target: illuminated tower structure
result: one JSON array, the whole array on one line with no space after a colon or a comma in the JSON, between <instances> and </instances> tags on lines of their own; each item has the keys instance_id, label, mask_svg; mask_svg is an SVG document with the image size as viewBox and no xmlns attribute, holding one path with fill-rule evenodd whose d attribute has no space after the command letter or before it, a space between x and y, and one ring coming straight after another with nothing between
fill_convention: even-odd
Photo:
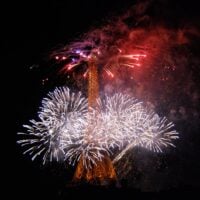
<instances>
[{"instance_id":1,"label":"illuminated tower structure","mask_svg":"<svg viewBox=\"0 0 200 200\"><path fill-rule=\"evenodd\" d=\"M97 161L96 165L89 169L87 169L83 166L83 162L82 159L79 160L73 179L76 183L76 181L85 180L90 183L105 184L107 184L111 182L116 180L116 173L113 165L111 159L106 154L105 157L101 160L103 161ZM98 70L96 64L96 58L97 57L93 56L92 57L88 63L88 107L95 107L97 106L96 101L99 96L99 87L98 74ZM87 135L91 134L90 130Z\"/></svg>"}]
</instances>

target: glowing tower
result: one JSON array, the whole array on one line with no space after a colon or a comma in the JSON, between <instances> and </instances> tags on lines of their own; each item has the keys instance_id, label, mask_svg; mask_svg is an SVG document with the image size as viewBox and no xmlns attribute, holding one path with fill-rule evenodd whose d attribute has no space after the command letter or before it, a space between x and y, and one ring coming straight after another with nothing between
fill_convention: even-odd
<instances>
[{"instance_id":1,"label":"glowing tower","mask_svg":"<svg viewBox=\"0 0 200 200\"><path fill-rule=\"evenodd\" d=\"M85 180L90 183L106 184L111 181L115 181L116 179L116 175L115 170L110 158L106 155L102 161L97 161L96 165L95 165L90 169L86 169L83 165L82 159L78 162L76 170L73 179L76 183L76 181ZM99 89L98 72L96 64L96 60L95 56L93 56L88 63L88 91L88 103L89 107L88 109L91 107L96 107L96 100L99 96ZM89 130L87 136L91 134Z\"/></svg>"}]
</instances>

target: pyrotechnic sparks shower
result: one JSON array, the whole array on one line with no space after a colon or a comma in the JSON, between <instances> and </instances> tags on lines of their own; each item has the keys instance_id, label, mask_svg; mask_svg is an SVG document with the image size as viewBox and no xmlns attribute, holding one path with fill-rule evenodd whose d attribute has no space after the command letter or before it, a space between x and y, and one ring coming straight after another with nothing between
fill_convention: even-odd
<instances>
[{"instance_id":1,"label":"pyrotechnic sparks shower","mask_svg":"<svg viewBox=\"0 0 200 200\"><path fill-rule=\"evenodd\" d=\"M72 93L69 88L63 87L61 88L56 88L54 92L49 93L48 97L43 99L40 112L38 113L39 121L31 120L32 125L26 125L23 127L27 128L27 133L20 133L27 139L22 139L17 142L27 149L23 153L29 153L33 161L36 157L41 155L44 164L49 160L64 161L66 160L73 165L82 158L82 163L85 168L90 168L103 159L105 155L116 155L116 152L121 152L112 160L115 162L121 158L127 150L136 146L140 146L155 152L162 152L162 147L174 146L173 141L178 138L178 133L174 130L172 122L168 122L166 118L161 118L155 113L149 110L140 102L128 95L116 94L110 97L106 96L104 100L97 99L98 109L87 109L87 100L79 93Z\"/></svg>"},{"instance_id":2,"label":"pyrotechnic sparks shower","mask_svg":"<svg viewBox=\"0 0 200 200\"><path fill-rule=\"evenodd\" d=\"M69 143L75 145L76 142L73 143L72 141L76 141L76 138L80 136L86 119L87 107L87 100L81 96L81 92L76 94L72 92L67 88L56 88L53 93L51 92L49 93L47 98L43 98L42 105L38 114L40 121L30 120L31 125L24 125L25 128L27 128L27 133L17 133L28 137L17 142L27 149L23 154L29 153L32 157L33 161L37 156L42 155L43 165L48 160L52 161L54 159L58 161L64 158L65 153L61 147L60 149L60 143L64 132L66 134L65 140Z\"/></svg>"},{"instance_id":3,"label":"pyrotechnic sparks shower","mask_svg":"<svg viewBox=\"0 0 200 200\"><path fill-rule=\"evenodd\" d=\"M147 52L145 48L132 46L127 47L124 40L127 36L125 28L120 26L118 21L118 24L116 28L110 26L102 27L102 29L97 29L85 34L77 43L76 41L56 51L51 54L51 58L55 60L57 64L61 64L61 73L69 73L74 70L80 67L82 68L82 77L85 78L88 76L89 68L88 70L90 60L95 59L95 64L98 69L101 75L106 74L109 78L114 78L120 68L124 68L124 67L132 69L141 67L143 61L146 56ZM120 35L116 37L117 33Z\"/></svg>"},{"instance_id":4,"label":"pyrotechnic sparks shower","mask_svg":"<svg viewBox=\"0 0 200 200\"><path fill-rule=\"evenodd\" d=\"M113 47L113 54L115 54L108 59L108 60L104 61L105 57L105 55L103 55L103 50L98 49L94 43L89 43L83 42L83 44L78 43L77 45L76 43L71 46L69 46L69 50L60 53L59 55L55 56L55 58L59 63L60 59L61 61L66 60L69 62L60 70L65 73L66 73L70 71L79 66L85 67L86 68L84 73L83 74L83 78L87 77L88 71L87 66L87 62L89 62L91 58L95 56L98 61L97 65L100 65L100 70L102 70L107 73L106 74L112 78L114 78L115 75L112 71L113 68L128 67L132 68L136 67L140 67L141 65L140 61L147 56L145 55L147 54L127 54L123 54L122 50L116 47ZM91 50L87 50L87 48L89 49Z\"/></svg>"}]
</instances>

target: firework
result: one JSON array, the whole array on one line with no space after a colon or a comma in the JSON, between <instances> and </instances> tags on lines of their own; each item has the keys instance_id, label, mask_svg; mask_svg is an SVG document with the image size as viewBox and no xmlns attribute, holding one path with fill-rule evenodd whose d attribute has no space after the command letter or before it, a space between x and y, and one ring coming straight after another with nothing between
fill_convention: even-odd
<instances>
[{"instance_id":1,"label":"firework","mask_svg":"<svg viewBox=\"0 0 200 200\"><path fill-rule=\"evenodd\" d=\"M24 125L28 129L28 133L20 133L28 138L17 141L23 146L27 147L24 153L29 153L32 157L32 161L41 154L43 155L43 164L48 160L52 161L53 159L65 161L66 160L73 165L81 159L85 168L90 168L94 165L106 155L110 155L114 152L118 151L120 152L113 162L119 160L127 151L135 146L140 146L156 152L162 152L162 147L174 146L173 140L178 138L178 133L173 129L174 123L168 122L165 117L161 118L154 112L147 109L143 104L133 97L119 93L112 96L105 96L105 98L97 100L97 107L88 109L87 101L80 93L76 94L70 91L68 88L63 87L55 89L55 91L48 94L48 98L43 99L41 109L39 113L40 121L31 120L32 126Z\"/></svg>"},{"instance_id":2,"label":"firework","mask_svg":"<svg viewBox=\"0 0 200 200\"><path fill-rule=\"evenodd\" d=\"M57 63L62 63L61 73L67 73L80 66L84 69L83 72L83 78L87 77L88 71L88 62L94 58L96 62L96 65L103 75L104 71L109 77L113 78L115 76L114 69L122 67L126 67L130 68L139 67L141 66L141 62L146 56L146 51L140 48L140 50L136 49L132 50L132 49L128 51L120 48L121 45L116 45L115 43L116 41L112 39L111 27L109 28L102 28L102 30L97 29L88 33L83 37L81 41L72 43L64 48L54 52L52 54L53 59L55 59Z\"/></svg>"},{"instance_id":3,"label":"firework","mask_svg":"<svg viewBox=\"0 0 200 200\"><path fill-rule=\"evenodd\" d=\"M32 157L33 161L37 156L42 155L43 159L43 165L47 160L52 161L54 158L58 161L63 159L65 154L62 148L60 148L60 143L62 136L63 132L70 131L71 133L70 137L66 138L69 142L77 137L82 128L84 121L85 116L87 109L87 100L81 96L81 93L76 94L72 92L67 88L56 88L54 91L49 93L47 98L43 98L42 105L38 114L40 121L30 120L31 125L24 125L25 128L27 128L27 133L17 133L26 137L26 139L22 139L17 142L27 149L24 152L24 154L29 153Z\"/></svg>"},{"instance_id":4,"label":"firework","mask_svg":"<svg viewBox=\"0 0 200 200\"><path fill-rule=\"evenodd\" d=\"M109 147L117 148L120 150L120 154L114 159L114 163L118 160L130 149L136 146L140 146L148 149L155 152L162 152L162 148L169 146L174 146L173 141L174 139L178 139L178 133L174 129L174 123L170 122L164 117L160 117L155 113L147 108L140 102L134 98L130 96L119 93L112 96L113 97L108 97L103 101L99 101L99 107L103 110L101 115L105 123L106 130L103 131L108 133L106 133Z\"/></svg>"}]
</instances>

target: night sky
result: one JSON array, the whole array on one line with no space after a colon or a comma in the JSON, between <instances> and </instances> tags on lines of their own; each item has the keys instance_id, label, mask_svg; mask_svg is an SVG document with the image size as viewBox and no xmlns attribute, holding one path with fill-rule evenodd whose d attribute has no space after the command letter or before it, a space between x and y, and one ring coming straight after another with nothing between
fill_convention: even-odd
<instances>
[{"instance_id":1,"label":"night sky","mask_svg":"<svg viewBox=\"0 0 200 200\"><path fill-rule=\"evenodd\" d=\"M46 197L56 197L53 199L58 199L68 195L65 188L73 173L73 169L70 168L66 169L64 165L53 164L43 167L39 161L32 162L28 156L22 154L22 150L16 143L17 137L16 133L22 130L22 124L26 124L29 119L36 118L38 109L40 105L41 100L49 90L57 86L56 81L43 85L42 81L48 73L47 67L48 63L48 56L51 51L60 44L66 44L90 29L92 27L98 26L111 17L119 14L134 4L135 0L83 0L67 0L65 1L51 1L44 3L38 2L14 3L8 2L5 8L7 10L3 17L3 23L5 34L2 41L8 73L8 78L5 83L8 82L11 86L6 91L11 96L12 112L14 120L11 125L8 121L8 126L9 131L4 132L8 137L7 145L12 147L7 157L9 161L8 184L9 191L15 193L17 197L29 199L29 196L37 198ZM198 24L199 15L198 12L198 3L195 1L182 1L152 0L152 5L148 11L148 15L159 17L159 14L168 24L176 26L180 18L182 24L185 20ZM184 184L178 184L175 188L171 188L172 191L197 191L200 187L200 182L196 181L200 179L200 173L196 169L200 165L197 152L188 162L188 166L180 170L187 171L195 165L195 173L196 177L195 184L191 184L191 181L183 180ZM117 190L121 190L121 194L127 194L128 191L136 194L139 190L133 187L132 189L109 189L109 194L117 194ZM92 189L73 189L75 193L80 191L92 194ZM199 144L199 136L194 139L195 146ZM99 191L93 190L94 196L104 191ZM34 70L29 70L31 66ZM187 175L183 178L187 179Z\"/></svg>"}]
</instances>

